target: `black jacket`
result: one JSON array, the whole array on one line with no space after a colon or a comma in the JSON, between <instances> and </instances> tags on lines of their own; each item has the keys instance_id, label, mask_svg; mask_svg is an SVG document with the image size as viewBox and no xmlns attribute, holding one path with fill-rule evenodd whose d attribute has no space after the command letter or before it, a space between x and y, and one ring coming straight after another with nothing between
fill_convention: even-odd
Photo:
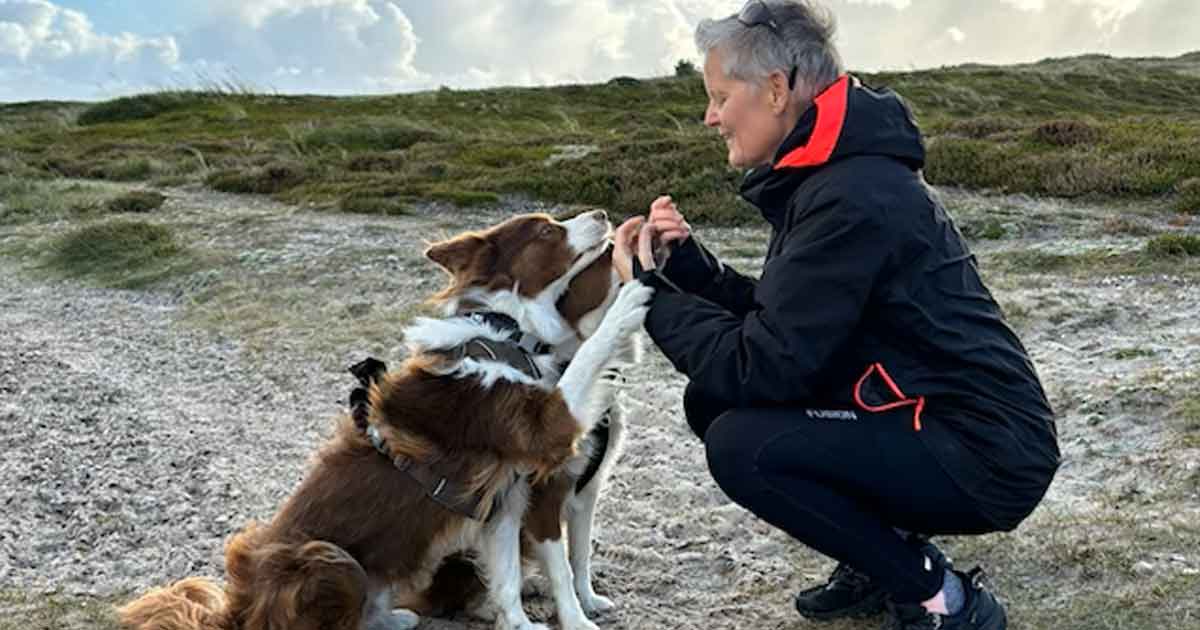
<instances>
[{"instance_id":1,"label":"black jacket","mask_svg":"<svg viewBox=\"0 0 1200 630\"><path fill-rule=\"evenodd\" d=\"M674 366L711 398L731 407L799 405L877 410L911 406L913 427L943 466L1001 529L1012 529L1039 502L1060 462L1053 415L1028 355L981 280L972 254L919 171L924 161L924 144L907 108L894 93L866 88L845 76L818 97L783 144L773 164L749 172L741 194L760 210L773 229L762 274L756 281L721 264L693 237L675 249L664 268L650 274L639 269L639 278L657 288L645 328Z\"/></svg>"}]
</instances>

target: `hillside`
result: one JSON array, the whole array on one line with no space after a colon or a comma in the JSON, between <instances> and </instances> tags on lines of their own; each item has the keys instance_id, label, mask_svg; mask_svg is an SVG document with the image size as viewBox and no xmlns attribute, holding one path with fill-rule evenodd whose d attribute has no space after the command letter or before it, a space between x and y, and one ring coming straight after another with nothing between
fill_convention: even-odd
<instances>
[{"instance_id":1,"label":"hillside","mask_svg":"<svg viewBox=\"0 0 1200 630\"><path fill-rule=\"evenodd\" d=\"M153 93L94 104L52 102L0 105L0 173L25 177L81 177L174 186L199 180L220 191L272 194L283 201L359 213L399 213L415 201L440 200L466 206L494 203L500 195L517 194L548 201L602 206L623 214L642 211L657 194L671 192L696 220L735 224L750 215L733 197L739 175L725 167L720 139L701 124L705 99L701 78L691 75L647 80L617 78L605 84L461 91L449 89L391 96L343 97L262 95L218 86L207 91ZM1117 59L1095 56L1048 60L1020 66L964 66L912 72L860 75L870 85L891 87L908 99L930 143L927 177L933 184L1052 196L1156 198L1177 193L1181 182L1200 174L1200 52L1171 59Z\"/></svg>"}]
</instances>

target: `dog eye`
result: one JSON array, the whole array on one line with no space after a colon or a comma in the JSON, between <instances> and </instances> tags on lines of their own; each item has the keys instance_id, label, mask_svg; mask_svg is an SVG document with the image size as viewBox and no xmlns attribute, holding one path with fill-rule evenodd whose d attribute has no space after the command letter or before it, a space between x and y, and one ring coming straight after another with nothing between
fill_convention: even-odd
<instances>
[{"instance_id":1,"label":"dog eye","mask_svg":"<svg viewBox=\"0 0 1200 630\"><path fill-rule=\"evenodd\" d=\"M539 237L544 238L551 238L557 236L558 232L558 228L552 224L546 224L541 227L539 231Z\"/></svg>"}]
</instances>

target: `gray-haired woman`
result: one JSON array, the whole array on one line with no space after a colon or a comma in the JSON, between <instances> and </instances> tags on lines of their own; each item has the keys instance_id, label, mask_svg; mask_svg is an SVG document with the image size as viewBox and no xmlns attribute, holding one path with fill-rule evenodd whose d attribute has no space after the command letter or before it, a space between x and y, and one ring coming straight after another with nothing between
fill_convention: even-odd
<instances>
[{"instance_id":1,"label":"gray-haired woman","mask_svg":"<svg viewBox=\"0 0 1200 630\"><path fill-rule=\"evenodd\" d=\"M636 277L658 288L645 324L651 338L690 382L683 399L687 421L705 443L711 474L731 499L813 548L840 562L826 584L799 593L795 605L807 618L828 619L889 609L888 628L1004 629L1007 615L994 596L983 587L980 571L958 572L922 534L978 534L1015 528L1040 502L1060 462L1053 415L1027 353L1002 316L959 233L921 177L924 147L908 110L893 92L872 90L846 74L833 44L832 18L813 2L752 0L736 16L700 24L696 38L705 60L706 123L724 137L731 165L749 169L741 191L773 228L761 278L751 279L723 265L701 246L669 196L654 201L648 219L636 218L619 227L613 261L624 280ZM667 245L668 260L655 265L656 245Z\"/></svg>"}]
</instances>

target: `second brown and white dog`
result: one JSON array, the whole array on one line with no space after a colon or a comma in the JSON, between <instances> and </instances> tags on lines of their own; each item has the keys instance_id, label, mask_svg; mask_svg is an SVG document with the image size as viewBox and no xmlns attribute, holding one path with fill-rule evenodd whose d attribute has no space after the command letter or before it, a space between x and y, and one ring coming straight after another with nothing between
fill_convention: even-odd
<instances>
[{"instance_id":1,"label":"second brown and white dog","mask_svg":"<svg viewBox=\"0 0 1200 630\"><path fill-rule=\"evenodd\" d=\"M581 440L579 452L558 472L532 488L532 495L523 530L522 557L528 561L536 560L549 584L561 626L575 630L590 630L596 627L586 616L614 609L614 603L593 590L591 565L592 535L598 500L624 445L626 434L623 408L617 403L615 383L622 382L621 369L638 361L642 352L638 336L623 337L608 366L600 375L601 382L586 413L594 414L592 430ZM562 365L571 362L583 342L596 334L620 287L619 279L612 268L610 249L572 279L565 294L557 302L556 309L572 330L554 345L554 355ZM463 609L478 618L490 619L496 616L476 569L475 558L455 554L439 569L430 588L422 593L405 593L397 600L400 605L430 615L444 615ZM484 308L491 298L483 291L468 291L444 304L448 314ZM565 522L568 547L564 547L562 526Z\"/></svg>"}]
</instances>

